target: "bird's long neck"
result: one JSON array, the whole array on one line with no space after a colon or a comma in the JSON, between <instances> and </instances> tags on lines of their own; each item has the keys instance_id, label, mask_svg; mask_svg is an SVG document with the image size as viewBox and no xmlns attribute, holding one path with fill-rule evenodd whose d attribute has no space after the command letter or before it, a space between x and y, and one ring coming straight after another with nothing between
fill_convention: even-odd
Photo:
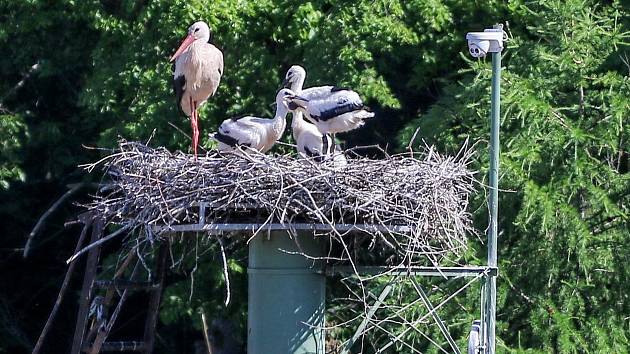
<instances>
[{"instance_id":1,"label":"bird's long neck","mask_svg":"<svg viewBox=\"0 0 630 354\"><path fill-rule=\"evenodd\" d=\"M201 51L200 50L201 47L207 43L202 39L197 39L190 45L188 50L191 63L194 65L199 65L203 60L203 59L200 55Z\"/></svg>"},{"instance_id":2,"label":"bird's long neck","mask_svg":"<svg viewBox=\"0 0 630 354\"><path fill-rule=\"evenodd\" d=\"M290 89L296 93L297 94L298 94L302 91L304 82L305 80L305 76L301 75L298 75L294 82L292 82Z\"/></svg>"},{"instance_id":3,"label":"bird's long neck","mask_svg":"<svg viewBox=\"0 0 630 354\"><path fill-rule=\"evenodd\" d=\"M278 103L277 105L276 112L272 124L272 128L275 134L279 137L286 128L286 116L288 112L288 108L286 108L284 104Z\"/></svg>"},{"instance_id":4,"label":"bird's long neck","mask_svg":"<svg viewBox=\"0 0 630 354\"><path fill-rule=\"evenodd\" d=\"M309 123L305 121L303 117L303 113L299 111L294 111L293 113L292 111L292 116L291 129L292 127L294 137L296 137Z\"/></svg>"},{"instance_id":5,"label":"bird's long neck","mask_svg":"<svg viewBox=\"0 0 630 354\"><path fill-rule=\"evenodd\" d=\"M291 126L294 138L298 138L297 137L305 127L305 125L309 123L305 121L303 117L303 113L299 111L292 111L292 119ZM291 90L298 94L302 91L304 82L306 77L300 74L295 81L291 84Z\"/></svg>"}]
</instances>

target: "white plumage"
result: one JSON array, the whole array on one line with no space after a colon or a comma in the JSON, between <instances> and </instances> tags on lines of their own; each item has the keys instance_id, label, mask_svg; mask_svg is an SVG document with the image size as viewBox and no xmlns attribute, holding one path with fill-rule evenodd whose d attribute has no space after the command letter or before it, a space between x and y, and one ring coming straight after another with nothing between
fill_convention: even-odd
<instances>
[{"instance_id":1,"label":"white plumage","mask_svg":"<svg viewBox=\"0 0 630 354\"><path fill-rule=\"evenodd\" d=\"M318 130L316 126L305 121L304 120L301 112L295 112L293 118L292 125L292 129L299 155L304 158L312 158L318 162L322 162L334 153L334 144L332 138L329 134L323 134Z\"/></svg>"},{"instance_id":2,"label":"white plumage","mask_svg":"<svg viewBox=\"0 0 630 354\"><path fill-rule=\"evenodd\" d=\"M218 149L221 151L230 151L235 150L237 146L250 148L264 153L270 150L273 146L281 137L286 127L286 116L288 112L287 101L289 97L295 97L294 92L288 89L282 89L277 93L276 100L276 112L273 119L250 116L235 118L230 118L223 121L217 132L209 136L218 142Z\"/></svg>"},{"instance_id":3,"label":"white plumage","mask_svg":"<svg viewBox=\"0 0 630 354\"><path fill-rule=\"evenodd\" d=\"M346 165L345 157L341 151L335 152L335 146L333 138L328 134L321 133L315 125L304 120L302 111L294 111L291 125L293 135L299 155L304 158L313 158L316 162L321 162L328 159L334 155L335 162ZM283 85L306 99L311 99L330 91L333 86L315 87L304 90L302 88L306 75L305 69L298 65L293 65L287 72Z\"/></svg>"},{"instance_id":4,"label":"white plumage","mask_svg":"<svg viewBox=\"0 0 630 354\"><path fill-rule=\"evenodd\" d=\"M297 93L302 97L308 100L322 98L329 94L334 88L334 86L328 85L311 87L304 89L303 86L306 76L306 71L301 65L293 65L287 72L283 85L285 88L289 88Z\"/></svg>"},{"instance_id":5,"label":"white plumage","mask_svg":"<svg viewBox=\"0 0 630 354\"><path fill-rule=\"evenodd\" d=\"M306 118L310 120L323 133L331 133L333 134L353 130L360 127L364 124L364 120L373 117L374 113L367 111L357 92L347 89L332 87L326 93L321 86L316 93L308 94L301 93L301 97L289 101L289 109L301 111L305 113Z\"/></svg>"},{"instance_id":6,"label":"white plumage","mask_svg":"<svg viewBox=\"0 0 630 354\"><path fill-rule=\"evenodd\" d=\"M471 329L469 334L468 343L467 354L478 354L480 345L480 330L481 322L478 320L474 320L472 324Z\"/></svg>"},{"instance_id":7,"label":"white plumage","mask_svg":"<svg viewBox=\"0 0 630 354\"><path fill-rule=\"evenodd\" d=\"M215 94L220 83L224 65L222 52L212 44L208 43L210 36L210 29L205 22L199 21L189 27L188 34L170 60L175 60L174 77L173 85L177 98L177 102L184 114L191 118L191 124L193 132L193 151L196 156L199 135L198 122L198 108L205 103L207 99Z\"/></svg>"}]
</instances>

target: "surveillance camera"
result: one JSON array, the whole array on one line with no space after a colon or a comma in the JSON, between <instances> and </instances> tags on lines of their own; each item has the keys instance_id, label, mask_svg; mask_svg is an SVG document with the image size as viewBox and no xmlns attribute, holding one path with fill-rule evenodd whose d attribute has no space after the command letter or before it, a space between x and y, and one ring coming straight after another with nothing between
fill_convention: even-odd
<instances>
[{"instance_id":1,"label":"surveillance camera","mask_svg":"<svg viewBox=\"0 0 630 354\"><path fill-rule=\"evenodd\" d=\"M468 43L469 53L476 58L484 57L488 53L502 52L503 47L504 33L501 28L485 29L484 32L469 32L466 36Z\"/></svg>"},{"instance_id":2,"label":"surveillance camera","mask_svg":"<svg viewBox=\"0 0 630 354\"><path fill-rule=\"evenodd\" d=\"M469 52L474 58L478 58L483 57L487 54L490 47L490 41L486 40L469 40L468 43Z\"/></svg>"}]
</instances>

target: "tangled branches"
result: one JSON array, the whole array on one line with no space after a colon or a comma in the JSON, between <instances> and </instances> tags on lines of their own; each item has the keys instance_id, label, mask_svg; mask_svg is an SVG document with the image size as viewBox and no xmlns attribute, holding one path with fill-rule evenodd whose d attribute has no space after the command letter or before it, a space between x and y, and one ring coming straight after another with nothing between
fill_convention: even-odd
<instances>
[{"instance_id":1,"label":"tangled branches","mask_svg":"<svg viewBox=\"0 0 630 354\"><path fill-rule=\"evenodd\" d=\"M333 162L321 163L282 155L209 153L197 159L181 152L172 153L163 148L153 149L139 143L122 141L118 150L94 164L85 167L89 171L102 166L112 180L88 207L112 222L131 228L145 230L137 237L151 237L155 226L170 226L188 223L216 224L242 222L280 223L290 230L293 223L323 224L320 234L338 240L363 230L372 247L390 251L398 261L417 265L425 255L434 263L450 252L459 253L466 247L466 235L474 232L467 208L469 194L473 191L474 175L467 167L473 151L465 146L455 157L445 157L427 146L421 153L387 154L381 159L353 158L344 166L336 166ZM201 202L210 207L200 219L199 206ZM342 232L338 225L353 225Z\"/></svg>"}]
</instances>

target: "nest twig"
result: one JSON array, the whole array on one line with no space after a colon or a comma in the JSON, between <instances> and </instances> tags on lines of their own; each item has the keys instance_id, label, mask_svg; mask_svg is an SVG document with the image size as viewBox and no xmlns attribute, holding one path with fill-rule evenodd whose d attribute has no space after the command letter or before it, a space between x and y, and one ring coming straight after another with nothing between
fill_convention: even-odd
<instances>
[{"instance_id":1,"label":"nest twig","mask_svg":"<svg viewBox=\"0 0 630 354\"><path fill-rule=\"evenodd\" d=\"M228 223L238 219L248 221L255 217L264 219L265 223L275 222L289 225L298 222L328 225L332 229L339 224L382 226L370 231L372 248L377 244L392 251L408 264L418 263L422 257L429 257L434 264L449 253L458 254L466 248L467 235L475 234L467 208L469 195L474 190L474 172L468 169L473 150L465 145L456 156L443 156L427 146L419 153L385 154L381 160L356 156L343 167L332 162L318 163L286 155L242 154L223 154L212 151L198 158L180 152L172 153L163 148L153 149L140 143L121 141L118 150L95 163L85 166L88 172L103 166L111 180L89 206L110 221L131 229L143 229L138 237L154 238L152 227L197 222L198 215L194 206L204 203L210 205L204 223ZM334 239L346 235L333 230L321 233ZM407 226L406 231L390 231L392 226ZM255 212L248 214L236 211L244 208Z\"/></svg>"}]
</instances>

